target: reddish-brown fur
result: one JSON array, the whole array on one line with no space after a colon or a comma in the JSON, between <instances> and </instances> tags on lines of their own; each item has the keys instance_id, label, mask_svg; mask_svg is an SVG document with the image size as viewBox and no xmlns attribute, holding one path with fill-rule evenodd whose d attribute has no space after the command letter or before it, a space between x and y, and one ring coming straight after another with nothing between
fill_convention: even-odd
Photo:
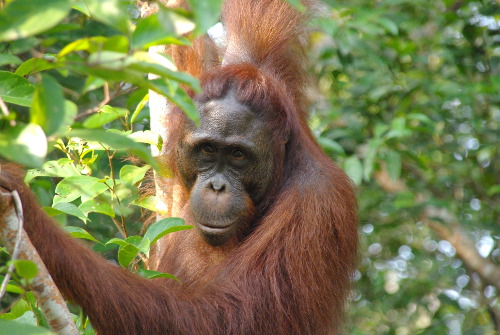
<instances>
[{"instance_id":1,"label":"reddish-brown fur","mask_svg":"<svg viewBox=\"0 0 500 335\"><path fill-rule=\"evenodd\" d=\"M0 177L0 185L11 183L10 187L20 190L25 210L26 229L57 284L64 294L81 305L100 334L330 334L339 331L356 261L357 244L356 203L349 179L319 148L307 126L304 91L304 61L301 43L303 18L281 0L226 0L223 13L230 49L224 58L224 66L202 76L203 93L199 101L222 98L230 88L235 90L237 99L251 108L268 122L278 142L287 139L283 161L275 166L275 182L272 193L256 210L258 216L253 231L242 241L215 248L204 243L195 230L170 234L168 247L162 252L159 269L169 271L179 276L182 286L170 280L145 280L108 262L65 234L39 209L33 196L21 181L8 181L15 169L4 165ZM173 160L176 142L171 140L170 154ZM179 123L188 121L179 113ZM190 220L187 209L185 219Z\"/></svg>"}]
</instances>

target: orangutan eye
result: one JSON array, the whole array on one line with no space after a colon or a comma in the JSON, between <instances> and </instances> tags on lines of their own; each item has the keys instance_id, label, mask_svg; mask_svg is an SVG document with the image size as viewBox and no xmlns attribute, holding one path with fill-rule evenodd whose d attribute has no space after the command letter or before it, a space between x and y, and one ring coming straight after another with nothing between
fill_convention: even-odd
<instances>
[{"instance_id":1,"label":"orangutan eye","mask_svg":"<svg viewBox=\"0 0 500 335\"><path fill-rule=\"evenodd\" d=\"M231 156L236 159L243 159L245 156L244 152L242 150L236 149L231 152Z\"/></svg>"},{"instance_id":2,"label":"orangutan eye","mask_svg":"<svg viewBox=\"0 0 500 335\"><path fill-rule=\"evenodd\" d=\"M201 151L205 154L211 154L215 153L216 149L213 145L209 144L205 144L201 147Z\"/></svg>"}]
</instances>

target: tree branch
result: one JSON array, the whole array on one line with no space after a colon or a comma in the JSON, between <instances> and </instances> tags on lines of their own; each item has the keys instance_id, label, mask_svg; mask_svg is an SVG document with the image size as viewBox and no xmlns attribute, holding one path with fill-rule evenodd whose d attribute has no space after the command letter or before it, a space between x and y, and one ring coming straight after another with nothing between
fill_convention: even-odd
<instances>
[{"instance_id":1,"label":"tree branch","mask_svg":"<svg viewBox=\"0 0 500 335\"><path fill-rule=\"evenodd\" d=\"M481 277L483 281L495 287L500 292L500 266L488 259L481 257L476 248L473 242L460 226L457 222L455 215L449 211L443 208L436 208L432 206L427 206L422 213L422 220L426 222L442 239L446 240L456 249L457 257L461 259L468 268L475 272ZM408 188L401 179L395 181L391 180L383 164L381 171L376 172L374 175L376 182L386 191L390 193L394 193L407 190ZM437 221L432 219L437 217L447 224L442 224ZM426 197L422 195L416 197L422 199ZM448 229L449 225L452 229Z\"/></svg>"},{"instance_id":2,"label":"tree branch","mask_svg":"<svg viewBox=\"0 0 500 335\"><path fill-rule=\"evenodd\" d=\"M22 223L22 205L16 191L11 192L7 191L0 187L0 209L4 212L3 221L0 225L0 239L7 249L13 256L16 252L17 233L21 231L21 238L17 250L19 258L29 260L36 264L38 269L38 273L29 285L39 304L41 309L49 324L52 330L58 334L65 335L78 335L79 333L75 325L65 302L33 245L25 231L19 228Z\"/></svg>"},{"instance_id":3,"label":"tree branch","mask_svg":"<svg viewBox=\"0 0 500 335\"><path fill-rule=\"evenodd\" d=\"M447 240L455 248L457 255L464 263L468 267L475 272L487 283L495 287L500 292L500 268L490 260L481 256L476 249L473 242L466 233L462 231L458 224L453 224L451 229L444 225L431 219L427 219L428 225L443 239Z\"/></svg>"}]
</instances>

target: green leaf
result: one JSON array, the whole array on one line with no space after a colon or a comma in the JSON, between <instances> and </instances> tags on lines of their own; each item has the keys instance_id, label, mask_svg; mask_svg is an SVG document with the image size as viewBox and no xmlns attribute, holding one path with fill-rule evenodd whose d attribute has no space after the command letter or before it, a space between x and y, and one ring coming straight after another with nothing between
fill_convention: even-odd
<instances>
[{"instance_id":1,"label":"green leaf","mask_svg":"<svg viewBox=\"0 0 500 335\"><path fill-rule=\"evenodd\" d=\"M375 164L375 158L380 146L382 143L381 139L377 138L372 138L369 143L367 152L364 159L364 167L363 176L365 181L369 181L373 172Z\"/></svg>"},{"instance_id":2,"label":"green leaf","mask_svg":"<svg viewBox=\"0 0 500 335\"><path fill-rule=\"evenodd\" d=\"M10 41L34 35L50 29L67 16L71 8L71 0L13 0L6 5L4 9L0 13L0 41Z\"/></svg>"},{"instance_id":3,"label":"green leaf","mask_svg":"<svg viewBox=\"0 0 500 335\"><path fill-rule=\"evenodd\" d=\"M72 236L76 238L91 240L91 241L98 242L98 243L100 242L96 239L90 234L85 230L81 228L77 227L69 226L67 226L63 229L67 232Z\"/></svg>"},{"instance_id":4,"label":"green leaf","mask_svg":"<svg viewBox=\"0 0 500 335\"><path fill-rule=\"evenodd\" d=\"M191 120L198 124L199 122L199 113L196 106L190 97L186 93L182 88L178 87L177 88L174 94L172 94L171 89L165 81L161 79L157 79L149 81L156 89L154 90L164 95L171 101L181 108Z\"/></svg>"},{"instance_id":5,"label":"green leaf","mask_svg":"<svg viewBox=\"0 0 500 335\"><path fill-rule=\"evenodd\" d=\"M43 327L38 327L22 323L17 321L5 320L0 320L0 335L52 335L56 334Z\"/></svg>"},{"instance_id":6,"label":"green leaf","mask_svg":"<svg viewBox=\"0 0 500 335\"><path fill-rule=\"evenodd\" d=\"M179 35L172 30L167 30L160 22L157 14L153 14L139 21L132 35L131 42L132 48L137 49L145 49L155 45L178 44L182 44L182 42L176 38Z\"/></svg>"},{"instance_id":7,"label":"green leaf","mask_svg":"<svg viewBox=\"0 0 500 335\"><path fill-rule=\"evenodd\" d=\"M28 314L30 310L29 304L23 299L22 299L18 301L11 307L10 312L0 314L0 320L15 320L20 322L24 322L24 319L23 315ZM0 335L1 333L1 328L0 330ZM3 278L1 277L0 277L1 280Z\"/></svg>"},{"instance_id":8,"label":"green leaf","mask_svg":"<svg viewBox=\"0 0 500 335\"><path fill-rule=\"evenodd\" d=\"M149 101L149 94L145 94L145 95L141 100L134 111L131 117L130 122L131 124L135 123L136 119L140 113L147 104Z\"/></svg>"},{"instance_id":9,"label":"green leaf","mask_svg":"<svg viewBox=\"0 0 500 335\"><path fill-rule=\"evenodd\" d=\"M20 125L0 131L0 155L7 159L21 164L28 167L39 167L42 165L47 153L47 141L45 134L40 126L33 124L24 125Z\"/></svg>"},{"instance_id":10,"label":"green leaf","mask_svg":"<svg viewBox=\"0 0 500 335\"><path fill-rule=\"evenodd\" d=\"M385 157L385 161L387 168L388 173L390 177L393 181L395 181L399 179L401 172L402 165L401 156L398 152L394 151L391 150L386 153Z\"/></svg>"},{"instance_id":11,"label":"green leaf","mask_svg":"<svg viewBox=\"0 0 500 335\"><path fill-rule=\"evenodd\" d=\"M33 97L33 101L30 110L32 123L40 125L44 130L47 136L51 135L60 130L63 123L66 119L65 102L63 95L61 86L57 82L57 81L48 75L43 74L41 83L37 88Z\"/></svg>"},{"instance_id":12,"label":"green leaf","mask_svg":"<svg viewBox=\"0 0 500 335\"><path fill-rule=\"evenodd\" d=\"M75 205L71 203L64 202L60 202L56 204L52 207L64 213L77 217L86 223L88 219L84 212Z\"/></svg>"},{"instance_id":13,"label":"green leaf","mask_svg":"<svg viewBox=\"0 0 500 335\"><path fill-rule=\"evenodd\" d=\"M176 35L179 36L187 34L194 30L196 26L194 22L191 20L189 12L184 10L181 8L167 8L161 5L158 12L158 19L163 28L167 31L172 32Z\"/></svg>"},{"instance_id":14,"label":"green leaf","mask_svg":"<svg viewBox=\"0 0 500 335\"><path fill-rule=\"evenodd\" d=\"M57 184L55 191L59 196L54 197L54 205L60 202L70 202L75 200L81 196L83 202L94 198L108 189L108 186L99 179L94 177L80 175L82 176L74 176L65 178Z\"/></svg>"},{"instance_id":15,"label":"green leaf","mask_svg":"<svg viewBox=\"0 0 500 335\"><path fill-rule=\"evenodd\" d=\"M219 19L222 0L214 0L210 1L202 0L189 0L190 6L194 14L196 26L196 34L201 34L203 33L217 22Z\"/></svg>"},{"instance_id":16,"label":"green leaf","mask_svg":"<svg viewBox=\"0 0 500 335\"><path fill-rule=\"evenodd\" d=\"M36 276L38 272L38 268L37 267L32 261L18 259L13 261L14 263L15 268L18 275L26 279L32 279Z\"/></svg>"},{"instance_id":17,"label":"green leaf","mask_svg":"<svg viewBox=\"0 0 500 335\"><path fill-rule=\"evenodd\" d=\"M494 186L489 187L487 191L487 195L491 197L496 195L499 194L500 194L500 185L492 185Z\"/></svg>"},{"instance_id":18,"label":"green leaf","mask_svg":"<svg viewBox=\"0 0 500 335\"><path fill-rule=\"evenodd\" d=\"M111 217L115 217L115 213L111 205L102 199L96 198L86 201L79 206L79 209L85 213L87 215L91 212L95 212L103 214Z\"/></svg>"},{"instance_id":19,"label":"green leaf","mask_svg":"<svg viewBox=\"0 0 500 335\"><path fill-rule=\"evenodd\" d=\"M84 121L83 126L87 128L100 128L106 124L115 120L121 117L125 117L129 114L128 110L124 108L114 107L106 105L99 109L98 113L94 114L89 117Z\"/></svg>"},{"instance_id":20,"label":"green leaf","mask_svg":"<svg viewBox=\"0 0 500 335\"><path fill-rule=\"evenodd\" d=\"M356 185L360 185L362 181L363 177L363 167L360 160L356 157L354 156L350 156L352 157L347 158L344 163L344 168L346 172L351 179Z\"/></svg>"},{"instance_id":21,"label":"green leaf","mask_svg":"<svg viewBox=\"0 0 500 335\"><path fill-rule=\"evenodd\" d=\"M395 36L398 35L399 31L398 27L395 22L387 18L381 17L377 19L377 23L382 27L383 27L385 31Z\"/></svg>"},{"instance_id":22,"label":"green leaf","mask_svg":"<svg viewBox=\"0 0 500 335\"><path fill-rule=\"evenodd\" d=\"M121 181L125 183L131 184L133 185L143 180L146 173L151 167L147 165L142 167L140 167L132 165L125 165L120 169L120 173L119 173Z\"/></svg>"},{"instance_id":23,"label":"green leaf","mask_svg":"<svg viewBox=\"0 0 500 335\"><path fill-rule=\"evenodd\" d=\"M18 65L22 63L22 60L16 56L15 56L11 54L0 54L0 67L7 65Z\"/></svg>"},{"instance_id":24,"label":"green leaf","mask_svg":"<svg viewBox=\"0 0 500 335\"><path fill-rule=\"evenodd\" d=\"M157 207L157 200L155 196L148 196L146 197L142 197L134 201L133 204L147 209L154 212L162 212Z\"/></svg>"},{"instance_id":25,"label":"green leaf","mask_svg":"<svg viewBox=\"0 0 500 335\"><path fill-rule=\"evenodd\" d=\"M335 141L329 138L323 137L318 137L318 142L323 149L339 154L345 154L345 152L342 146Z\"/></svg>"},{"instance_id":26,"label":"green leaf","mask_svg":"<svg viewBox=\"0 0 500 335\"><path fill-rule=\"evenodd\" d=\"M35 86L27 80L21 76L8 72L4 71L0 71L0 97L6 102L28 107L31 105L33 93L35 92Z\"/></svg>"},{"instance_id":27,"label":"green leaf","mask_svg":"<svg viewBox=\"0 0 500 335\"><path fill-rule=\"evenodd\" d=\"M117 238L113 238L106 242L106 245L111 244L116 244L122 247L123 247L129 244L123 239Z\"/></svg>"},{"instance_id":28,"label":"green leaf","mask_svg":"<svg viewBox=\"0 0 500 335\"><path fill-rule=\"evenodd\" d=\"M86 38L79 39L67 45L61 50L57 56L60 58L65 56L70 53L78 51L86 51L90 53L95 53L101 51L112 51L126 53L128 50L128 41L126 37L122 35L118 35L110 37L97 36Z\"/></svg>"},{"instance_id":29,"label":"green leaf","mask_svg":"<svg viewBox=\"0 0 500 335\"><path fill-rule=\"evenodd\" d=\"M156 74L163 78L168 78L187 85L192 88L197 92L201 91L201 88L197 79L185 73L177 71L175 66L170 59L163 55L155 53L153 54L147 52L141 51L136 52L131 56L125 53L109 51L103 51L91 55L89 58L89 63L93 66L108 70L121 71L127 68L131 70L135 70L139 73L151 73Z\"/></svg>"},{"instance_id":30,"label":"green leaf","mask_svg":"<svg viewBox=\"0 0 500 335\"><path fill-rule=\"evenodd\" d=\"M146 143L157 147L160 152L163 144L162 139L159 135L149 130L145 130L147 131L138 131L133 133L129 135L129 137L137 142L142 143Z\"/></svg>"},{"instance_id":31,"label":"green leaf","mask_svg":"<svg viewBox=\"0 0 500 335\"><path fill-rule=\"evenodd\" d=\"M144 238L148 238L151 242L151 245L155 243L158 239L170 233L183 230L187 230L192 228L192 226L186 225L184 224L184 220L180 218L165 218L158 221L149 227L147 231L144 236Z\"/></svg>"},{"instance_id":32,"label":"green leaf","mask_svg":"<svg viewBox=\"0 0 500 335\"><path fill-rule=\"evenodd\" d=\"M158 166L147 147L135 141L124 135L112 132L108 132L100 129L72 129L69 135L71 137L78 137L90 141L95 141L103 143L117 150L126 150L142 159L147 163L154 167Z\"/></svg>"},{"instance_id":33,"label":"green leaf","mask_svg":"<svg viewBox=\"0 0 500 335\"><path fill-rule=\"evenodd\" d=\"M151 53L139 51L133 54L131 68L145 72L157 74L161 77L171 79L187 85L192 88L197 92L201 91L198 79L183 72L179 72L170 60L166 56L155 53L151 54Z\"/></svg>"},{"instance_id":34,"label":"green leaf","mask_svg":"<svg viewBox=\"0 0 500 335\"><path fill-rule=\"evenodd\" d=\"M143 269L138 269L140 270L136 273L143 277L148 279L161 278L167 278L175 280L179 282L181 281L176 277L168 273L166 273L150 270L145 269L141 268Z\"/></svg>"},{"instance_id":35,"label":"green leaf","mask_svg":"<svg viewBox=\"0 0 500 335\"><path fill-rule=\"evenodd\" d=\"M46 59L40 58L31 58L23 63L23 64L16 69L15 74L22 76L27 76L35 73L54 68L61 66L62 65L54 61L50 61Z\"/></svg>"},{"instance_id":36,"label":"green leaf","mask_svg":"<svg viewBox=\"0 0 500 335\"><path fill-rule=\"evenodd\" d=\"M91 66L85 70L96 76L109 80L116 81L125 81L146 89L150 89L165 96L171 101L177 105L194 121L198 124L199 115L196 107L192 100L179 86L177 82L184 83L191 86L196 90L200 89L196 79L186 74L168 69L164 64L144 62L140 59L146 58L150 60L158 59L167 60L164 56L159 55L153 56L147 56L147 52L137 55L137 53L132 57L122 53L104 52L91 55L89 59ZM160 78L152 80L147 80L143 74L147 72L159 74ZM170 81L166 78L174 79L176 81Z\"/></svg>"},{"instance_id":37,"label":"green leaf","mask_svg":"<svg viewBox=\"0 0 500 335\"><path fill-rule=\"evenodd\" d=\"M72 6L72 8L77 10L86 15L89 17L90 17L90 13L87 8L87 5L85 4L85 0L74 0L74 2Z\"/></svg>"},{"instance_id":38,"label":"green leaf","mask_svg":"<svg viewBox=\"0 0 500 335\"><path fill-rule=\"evenodd\" d=\"M147 253L149 250L150 246L150 242L149 238L145 237L137 236L131 236L125 239L126 242L135 246L139 249L139 251L143 253Z\"/></svg>"},{"instance_id":39,"label":"green leaf","mask_svg":"<svg viewBox=\"0 0 500 335\"><path fill-rule=\"evenodd\" d=\"M127 10L127 3L123 1L117 0L84 0L86 7L92 18L105 24L111 26L120 31L128 35L131 30L132 24L130 20L130 16Z\"/></svg>"},{"instance_id":40,"label":"green leaf","mask_svg":"<svg viewBox=\"0 0 500 335\"><path fill-rule=\"evenodd\" d=\"M41 176L58 177L62 177L79 176L80 174L73 165L69 164L60 164L61 159L57 161L48 161L44 163L41 169L31 169L27 171L24 182L28 183L34 178Z\"/></svg>"},{"instance_id":41,"label":"green leaf","mask_svg":"<svg viewBox=\"0 0 500 335\"><path fill-rule=\"evenodd\" d=\"M119 249L118 254L118 260L120 265L125 268L129 266L133 259L139 254L139 250L136 246L131 244L127 244Z\"/></svg>"},{"instance_id":42,"label":"green leaf","mask_svg":"<svg viewBox=\"0 0 500 335\"><path fill-rule=\"evenodd\" d=\"M20 317L25 313L31 310L28 302L26 300L22 299L21 299L12 306L10 313L16 318Z\"/></svg>"},{"instance_id":43,"label":"green leaf","mask_svg":"<svg viewBox=\"0 0 500 335\"><path fill-rule=\"evenodd\" d=\"M401 138L407 136L411 134L411 131L406 128L406 118L402 117L397 117L392 120L391 125L391 130L386 134L386 138Z\"/></svg>"},{"instance_id":44,"label":"green leaf","mask_svg":"<svg viewBox=\"0 0 500 335\"><path fill-rule=\"evenodd\" d=\"M23 288L16 285L11 284L7 284L6 288L6 292L8 292L16 294L24 294L26 292Z\"/></svg>"}]
</instances>

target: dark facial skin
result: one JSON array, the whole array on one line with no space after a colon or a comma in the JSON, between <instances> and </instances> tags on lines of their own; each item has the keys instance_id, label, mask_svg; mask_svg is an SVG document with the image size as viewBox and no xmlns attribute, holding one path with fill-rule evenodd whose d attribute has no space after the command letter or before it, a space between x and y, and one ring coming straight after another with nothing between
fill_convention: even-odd
<instances>
[{"instance_id":1,"label":"dark facial skin","mask_svg":"<svg viewBox=\"0 0 500 335\"><path fill-rule=\"evenodd\" d=\"M254 210L266 193L273 179L272 133L263 120L246 106L239 103L231 92L222 99L210 101L200 106L200 123L199 128L192 124L185 129L177 153L179 170L185 185L190 192L190 207L195 226L208 244L215 246L223 245L234 237L239 238L245 236L254 219Z\"/></svg>"}]
</instances>

